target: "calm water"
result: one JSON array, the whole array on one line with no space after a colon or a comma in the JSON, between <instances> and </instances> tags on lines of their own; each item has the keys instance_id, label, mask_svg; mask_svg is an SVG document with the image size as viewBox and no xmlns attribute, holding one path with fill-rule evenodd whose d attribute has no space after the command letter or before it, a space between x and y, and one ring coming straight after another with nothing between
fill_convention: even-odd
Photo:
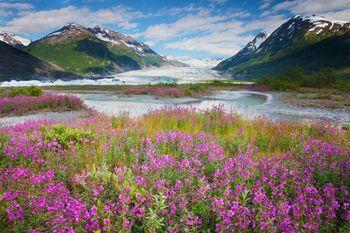
<instances>
[{"instance_id":1,"label":"calm water","mask_svg":"<svg viewBox=\"0 0 350 233\"><path fill-rule=\"evenodd\" d=\"M67 91L66 93L74 94L83 99L88 106L93 108L100 112L110 115L117 115L126 112L133 116L139 116L153 109L159 109L165 106L191 106L205 110L217 105L223 105L226 111L234 111L246 118L252 118L260 116L266 117L273 120L302 121L307 120L329 120L340 123L350 123L350 112L345 110L319 109L321 108L301 107L284 103L278 100L279 93L265 93L249 91L219 91L208 97L194 98L179 98L175 99L165 98L157 98L150 96L137 95L133 96L128 96L116 94L110 92L94 91Z\"/></svg>"}]
</instances>

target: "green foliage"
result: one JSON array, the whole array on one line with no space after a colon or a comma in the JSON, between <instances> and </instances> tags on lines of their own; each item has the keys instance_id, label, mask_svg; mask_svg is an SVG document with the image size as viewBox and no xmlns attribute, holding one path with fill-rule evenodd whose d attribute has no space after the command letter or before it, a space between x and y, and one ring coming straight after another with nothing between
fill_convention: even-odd
<instances>
[{"instance_id":1,"label":"green foliage","mask_svg":"<svg viewBox=\"0 0 350 233\"><path fill-rule=\"evenodd\" d=\"M34 86L29 86L31 87L19 87L5 88L1 88L0 91L0 97L14 97L19 95L26 96L41 96L43 93L42 89L38 87Z\"/></svg>"},{"instance_id":2,"label":"green foliage","mask_svg":"<svg viewBox=\"0 0 350 233\"><path fill-rule=\"evenodd\" d=\"M10 91L9 96L14 97L19 95L30 96L39 96L43 94L43 92L39 87L33 86L29 86L31 87L25 87L11 88Z\"/></svg>"},{"instance_id":3,"label":"green foliage","mask_svg":"<svg viewBox=\"0 0 350 233\"><path fill-rule=\"evenodd\" d=\"M345 126L344 124L342 128L345 130L346 130L350 131L350 124L346 124Z\"/></svg>"},{"instance_id":4,"label":"green foliage","mask_svg":"<svg viewBox=\"0 0 350 233\"><path fill-rule=\"evenodd\" d=\"M50 129L46 127L41 128L44 134L44 139L48 141L52 141L55 140L59 143L60 143L63 148L68 148L69 144L72 143L77 144L81 144L86 140L91 140L95 138L95 136L93 132L88 131L84 131L80 129L72 128L62 124L59 124L55 125Z\"/></svg>"},{"instance_id":5,"label":"green foliage","mask_svg":"<svg viewBox=\"0 0 350 233\"><path fill-rule=\"evenodd\" d=\"M160 194L158 195L154 195L153 198L155 203L153 207L148 209L148 212L146 218L147 220L145 228L146 228L146 232L158 232L162 230L164 231L165 223L164 224L165 221L162 212L163 210L167 209L167 204L165 203L165 199L164 195Z\"/></svg>"},{"instance_id":6,"label":"green foliage","mask_svg":"<svg viewBox=\"0 0 350 233\"><path fill-rule=\"evenodd\" d=\"M330 68L326 68L321 70L316 71L310 74L304 74L303 70L298 66L286 70L283 74L265 77L257 81L258 84L264 84L269 86L271 90L280 91L291 90L295 90L301 87L322 88L331 88L342 91L350 91L350 80L345 73L341 72L337 72L336 70Z\"/></svg>"}]
</instances>

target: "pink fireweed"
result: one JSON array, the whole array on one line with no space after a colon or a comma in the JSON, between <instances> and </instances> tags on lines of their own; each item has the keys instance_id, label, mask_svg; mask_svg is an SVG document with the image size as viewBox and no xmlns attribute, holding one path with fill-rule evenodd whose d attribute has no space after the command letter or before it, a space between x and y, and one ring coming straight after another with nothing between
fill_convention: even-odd
<instances>
[{"instance_id":1,"label":"pink fireweed","mask_svg":"<svg viewBox=\"0 0 350 233\"><path fill-rule=\"evenodd\" d=\"M68 95L44 94L40 96L18 96L12 97L0 98L0 115L20 115L31 112L47 110L52 111L58 111L77 110L85 108L82 100L77 97Z\"/></svg>"},{"instance_id":2,"label":"pink fireweed","mask_svg":"<svg viewBox=\"0 0 350 233\"><path fill-rule=\"evenodd\" d=\"M133 231L158 232L328 232L345 231L350 218L350 157L349 132L332 125L294 125L287 123L275 123L261 119L246 122L234 115L225 113L220 106L203 112L194 109L168 108L154 111L141 118L113 118L95 115L89 118L58 125L52 122L34 122L2 128L0 132L1 151L0 229L30 232L129 232ZM288 138L290 143L277 147L277 142L284 143L282 136ZM261 130L267 135L260 135Z\"/></svg>"},{"instance_id":3,"label":"pink fireweed","mask_svg":"<svg viewBox=\"0 0 350 233\"><path fill-rule=\"evenodd\" d=\"M125 93L129 95L152 95L158 97L180 97L184 96L184 91L182 88L174 87L130 87L132 88L128 88Z\"/></svg>"}]
</instances>

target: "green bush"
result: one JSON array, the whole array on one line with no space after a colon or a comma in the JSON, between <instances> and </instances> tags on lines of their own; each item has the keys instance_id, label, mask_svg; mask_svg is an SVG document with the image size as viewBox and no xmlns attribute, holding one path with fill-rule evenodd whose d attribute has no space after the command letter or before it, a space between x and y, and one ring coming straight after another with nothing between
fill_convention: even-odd
<instances>
[{"instance_id":1,"label":"green bush","mask_svg":"<svg viewBox=\"0 0 350 233\"><path fill-rule=\"evenodd\" d=\"M14 97L19 95L30 96L39 96L43 94L43 90L38 87L32 86L28 87L11 88L10 91L9 96Z\"/></svg>"},{"instance_id":2,"label":"green bush","mask_svg":"<svg viewBox=\"0 0 350 233\"><path fill-rule=\"evenodd\" d=\"M42 127L42 130L44 134L44 139L48 141L49 141L55 140L60 143L63 148L67 149L70 142L71 143L78 144L82 144L86 139L91 140L95 138L95 137L94 133L88 131L84 131L80 129L72 128L62 124L56 124L58 125L54 125L50 130L46 127Z\"/></svg>"}]
</instances>

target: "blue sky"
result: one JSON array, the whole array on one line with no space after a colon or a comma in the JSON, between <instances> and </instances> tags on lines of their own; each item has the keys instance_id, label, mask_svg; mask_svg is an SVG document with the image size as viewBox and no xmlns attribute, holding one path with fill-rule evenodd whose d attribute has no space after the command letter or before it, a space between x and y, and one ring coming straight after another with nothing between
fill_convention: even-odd
<instances>
[{"instance_id":1,"label":"blue sky","mask_svg":"<svg viewBox=\"0 0 350 233\"><path fill-rule=\"evenodd\" d=\"M181 0L122 0L118 1L106 0L33 0L29 1L23 0L0 0L0 31L8 31L35 40L59 28L66 23L73 22L86 26L91 26L96 24L128 34L149 45L160 54L184 59L189 58L220 57L225 58L237 52L260 31L270 33L286 20L296 14L307 15L316 14L323 15L331 19L350 21L350 0L295 0L291 1L279 0L201 0L197 1Z\"/></svg>"}]
</instances>

